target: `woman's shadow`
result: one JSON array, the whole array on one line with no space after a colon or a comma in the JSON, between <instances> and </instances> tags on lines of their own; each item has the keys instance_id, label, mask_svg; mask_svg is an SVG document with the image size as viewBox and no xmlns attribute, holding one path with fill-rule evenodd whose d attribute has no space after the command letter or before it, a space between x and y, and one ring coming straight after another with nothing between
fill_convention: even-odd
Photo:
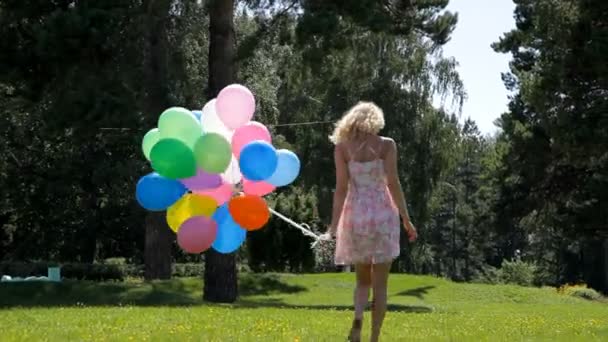
<instances>
[{"instance_id":1,"label":"woman's shadow","mask_svg":"<svg viewBox=\"0 0 608 342\"><path fill-rule=\"evenodd\" d=\"M241 284L241 294L244 295L235 305L238 307L249 308L274 308L295 309L318 310L350 311L354 310L353 305L308 304L296 304L286 303L283 298L272 297L268 297L269 295L294 294L309 291L304 287L291 285L283 283L279 278L267 277L263 277L260 283L254 282ZM422 305L400 304L388 303L387 310L393 312L422 313L429 313L433 311L432 307ZM421 300L431 290L436 286L426 286L407 290L396 294L396 296L406 296L415 297ZM247 298L251 296L266 296L257 298Z\"/></svg>"},{"instance_id":2,"label":"woman's shadow","mask_svg":"<svg viewBox=\"0 0 608 342\"><path fill-rule=\"evenodd\" d=\"M263 299L254 299L256 300L247 299L239 300L236 304L237 307L250 308L268 308L291 309L319 310L342 311L353 311L354 307L351 305L326 305L322 304L318 305L313 304L309 305L290 304L285 302L279 298L265 298ZM391 312L420 313L429 313L433 311L432 307L418 305L391 304L390 302L387 306L387 310Z\"/></svg>"}]
</instances>

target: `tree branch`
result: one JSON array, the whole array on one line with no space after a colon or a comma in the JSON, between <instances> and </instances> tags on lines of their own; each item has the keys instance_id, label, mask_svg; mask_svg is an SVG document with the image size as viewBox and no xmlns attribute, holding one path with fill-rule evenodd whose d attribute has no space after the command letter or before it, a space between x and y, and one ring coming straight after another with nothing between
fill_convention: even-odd
<instances>
[{"instance_id":1,"label":"tree branch","mask_svg":"<svg viewBox=\"0 0 608 342\"><path fill-rule=\"evenodd\" d=\"M292 0L290 4L279 12L273 16L269 23L261 23L260 26L256 32L246 37L237 52L237 61L243 60L248 58L252 56L253 52L258 48L259 42L263 40L275 27L282 19L286 18L288 14L299 2L299 0Z\"/></svg>"}]
</instances>

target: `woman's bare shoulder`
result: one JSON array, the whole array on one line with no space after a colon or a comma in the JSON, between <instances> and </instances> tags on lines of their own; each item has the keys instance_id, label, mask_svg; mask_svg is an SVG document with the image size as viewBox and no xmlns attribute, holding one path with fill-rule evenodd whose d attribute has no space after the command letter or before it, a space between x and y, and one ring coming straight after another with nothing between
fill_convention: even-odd
<instances>
[{"instance_id":1,"label":"woman's bare shoulder","mask_svg":"<svg viewBox=\"0 0 608 342\"><path fill-rule=\"evenodd\" d=\"M395 141L391 137L381 136L380 135L381 142L384 146L386 148L391 148L396 147L396 145Z\"/></svg>"},{"instance_id":2,"label":"woman's bare shoulder","mask_svg":"<svg viewBox=\"0 0 608 342\"><path fill-rule=\"evenodd\" d=\"M347 146L347 142L340 142L336 144L335 143L334 149L337 151L343 151Z\"/></svg>"}]
</instances>

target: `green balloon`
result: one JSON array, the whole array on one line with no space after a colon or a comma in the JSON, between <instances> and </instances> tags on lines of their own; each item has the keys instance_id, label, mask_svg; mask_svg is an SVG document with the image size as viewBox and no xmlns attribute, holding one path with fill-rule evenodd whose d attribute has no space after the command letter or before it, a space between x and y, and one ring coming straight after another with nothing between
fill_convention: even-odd
<instances>
[{"instance_id":1,"label":"green balloon","mask_svg":"<svg viewBox=\"0 0 608 342\"><path fill-rule=\"evenodd\" d=\"M150 161L150 153L155 144L160 140L160 133L157 127L147 132L143 138L142 144L142 148L144 155L148 161L149 159Z\"/></svg>"},{"instance_id":2,"label":"green balloon","mask_svg":"<svg viewBox=\"0 0 608 342\"><path fill-rule=\"evenodd\" d=\"M196 161L192 150L181 141L176 139L169 138L159 140L152 149L150 155L152 168L159 174L167 178L174 179L188 178L194 176L196 173Z\"/></svg>"},{"instance_id":3,"label":"green balloon","mask_svg":"<svg viewBox=\"0 0 608 342\"><path fill-rule=\"evenodd\" d=\"M208 173L217 174L224 172L229 165L232 158L232 153L230 144L222 135L215 133L206 133L195 143L194 152L198 166Z\"/></svg>"},{"instance_id":4,"label":"green balloon","mask_svg":"<svg viewBox=\"0 0 608 342\"><path fill-rule=\"evenodd\" d=\"M202 136L202 126L191 111L180 107L173 107L164 111L159 118L158 123L158 130L159 128L161 138L170 138L177 139L185 143L188 147L193 148L195 143Z\"/></svg>"}]
</instances>

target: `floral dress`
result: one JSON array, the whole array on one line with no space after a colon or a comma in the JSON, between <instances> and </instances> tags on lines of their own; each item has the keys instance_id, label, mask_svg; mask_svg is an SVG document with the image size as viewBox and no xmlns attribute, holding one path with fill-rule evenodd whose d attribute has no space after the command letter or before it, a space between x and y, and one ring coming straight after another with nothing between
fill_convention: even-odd
<instances>
[{"instance_id":1,"label":"floral dress","mask_svg":"<svg viewBox=\"0 0 608 342\"><path fill-rule=\"evenodd\" d=\"M400 255L400 217L390 194L387 184L383 160L378 158L372 161L362 162L352 160L348 162L350 181L347 195L337 230L335 261L336 265L374 264L390 262Z\"/></svg>"}]
</instances>

